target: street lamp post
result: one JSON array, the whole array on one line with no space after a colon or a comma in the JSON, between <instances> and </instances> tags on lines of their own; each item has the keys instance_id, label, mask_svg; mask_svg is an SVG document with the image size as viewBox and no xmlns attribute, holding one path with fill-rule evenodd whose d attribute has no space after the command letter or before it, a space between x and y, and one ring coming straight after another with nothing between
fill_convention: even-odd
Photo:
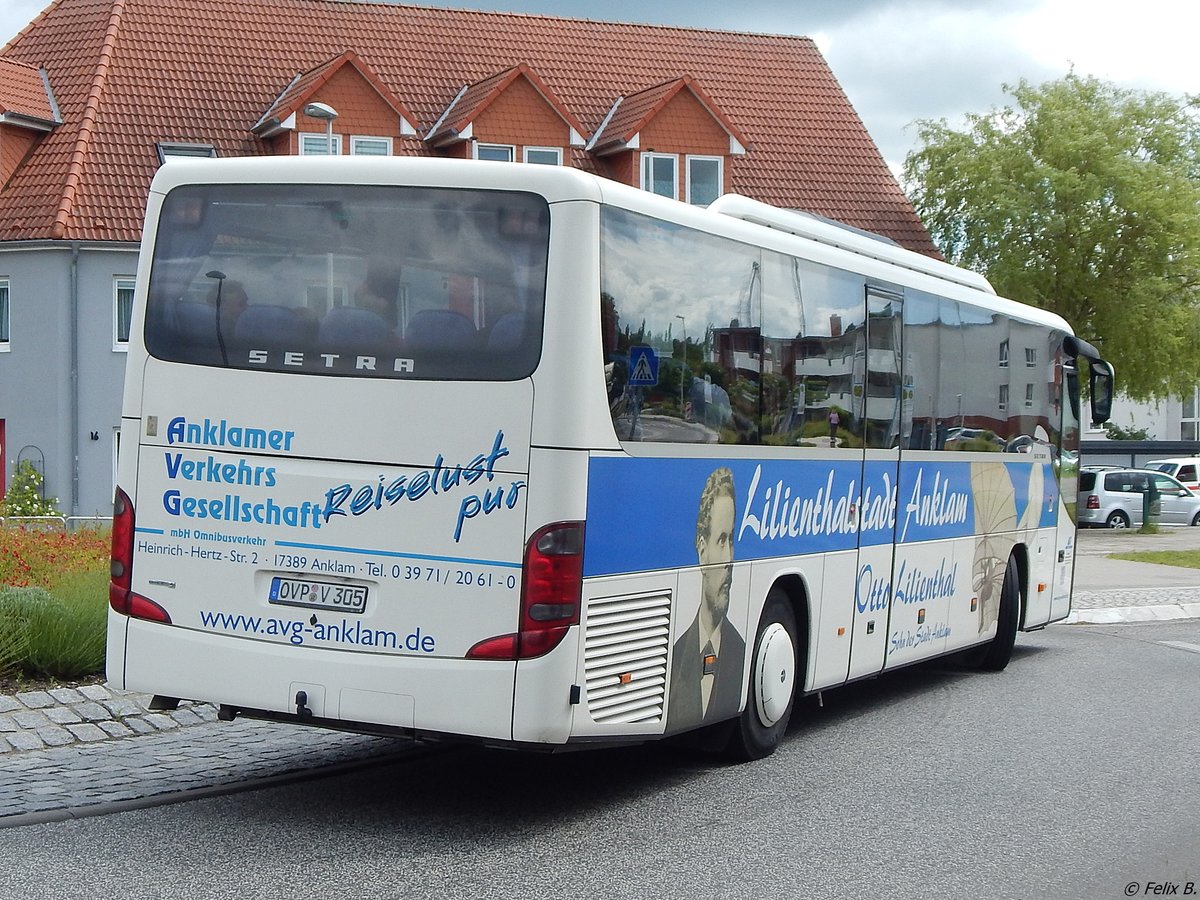
<instances>
[{"instance_id":1,"label":"street lamp post","mask_svg":"<svg viewBox=\"0 0 1200 900\"><path fill-rule=\"evenodd\" d=\"M328 155L334 155L333 122L338 116L338 112L329 105L318 102L311 102L304 107L304 115L325 121L326 125L326 143Z\"/></svg>"},{"instance_id":2,"label":"street lamp post","mask_svg":"<svg viewBox=\"0 0 1200 900\"><path fill-rule=\"evenodd\" d=\"M305 105L303 111L305 115L319 120L323 120L326 124L326 145L327 155L334 156L333 122L338 116L338 112L328 104L317 102L312 102ZM334 258L332 252L327 252L326 257L326 310L333 308L334 300Z\"/></svg>"}]
</instances>

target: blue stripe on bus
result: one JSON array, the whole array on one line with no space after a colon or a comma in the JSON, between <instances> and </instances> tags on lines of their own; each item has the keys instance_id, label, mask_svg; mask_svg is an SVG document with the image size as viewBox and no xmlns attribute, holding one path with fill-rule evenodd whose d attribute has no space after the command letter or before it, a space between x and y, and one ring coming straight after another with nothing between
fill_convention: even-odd
<instances>
[{"instance_id":1,"label":"blue stripe on bus","mask_svg":"<svg viewBox=\"0 0 1200 900\"><path fill-rule=\"evenodd\" d=\"M370 549L316 544L276 540L273 545L285 547L371 555L393 558L399 558L470 565L480 565L518 569L522 567L522 562L514 562L442 556Z\"/></svg>"},{"instance_id":2,"label":"blue stripe on bus","mask_svg":"<svg viewBox=\"0 0 1200 900\"><path fill-rule=\"evenodd\" d=\"M596 457L589 464L584 576L690 567L698 563L697 522L702 494L711 475L724 468L733 482L735 509L732 538L735 561L847 550L892 543L914 543L1053 526L1057 520L1058 492L1051 465L1044 460L906 461L899 466L889 461L817 460Z\"/></svg>"}]
</instances>

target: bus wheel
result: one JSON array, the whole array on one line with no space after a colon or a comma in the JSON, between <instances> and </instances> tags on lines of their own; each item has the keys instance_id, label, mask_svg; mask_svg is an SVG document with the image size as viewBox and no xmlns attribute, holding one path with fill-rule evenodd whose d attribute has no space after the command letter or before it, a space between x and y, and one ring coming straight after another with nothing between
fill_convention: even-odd
<instances>
[{"instance_id":1,"label":"bus wheel","mask_svg":"<svg viewBox=\"0 0 1200 900\"><path fill-rule=\"evenodd\" d=\"M795 616L786 593L781 588L773 588L769 593L760 619L753 647L749 691L746 707L735 722L726 750L733 759L747 761L762 758L774 752L786 729L792 712L797 674L797 645Z\"/></svg>"},{"instance_id":2,"label":"bus wheel","mask_svg":"<svg viewBox=\"0 0 1200 900\"><path fill-rule=\"evenodd\" d=\"M1019 574L1015 557L1009 557L1002 586L996 634L992 641L985 645L966 651L965 662L970 667L986 671L1001 671L1006 668L1012 656L1019 619L1020 601Z\"/></svg>"}]
</instances>

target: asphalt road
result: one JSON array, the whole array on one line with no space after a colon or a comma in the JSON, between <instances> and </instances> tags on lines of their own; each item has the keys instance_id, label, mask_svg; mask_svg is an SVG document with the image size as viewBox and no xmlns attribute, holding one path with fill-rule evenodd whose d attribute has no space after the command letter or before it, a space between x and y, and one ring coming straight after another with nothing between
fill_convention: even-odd
<instances>
[{"instance_id":1,"label":"asphalt road","mask_svg":"<svg viewBox=\"0 0 1200 900\"><path fill-rule=\"evenodd\" d=\"M1200 887L1200 826L1198 820L1200 725L1200 620L1150 625L1060 626L1020 638L1012 665L1001 675L974 674L942 665L916 668L826 694L824 708L807 701L778 754L755 764L729 767L686 751L658 747L551 756L463 749L263 790L114 815L0 831L0 895L12 897L475 897L1098 898L1153 895L1149 882Z\"/></svg>"}]
</instances>

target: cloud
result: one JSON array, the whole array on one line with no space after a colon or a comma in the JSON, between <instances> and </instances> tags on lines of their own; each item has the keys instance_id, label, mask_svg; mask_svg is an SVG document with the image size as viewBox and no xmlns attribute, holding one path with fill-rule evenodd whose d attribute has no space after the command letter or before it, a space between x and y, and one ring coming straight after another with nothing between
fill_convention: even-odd
<instances>
[{"instance_id":1,"label":"cloud","mask_svg":"<svg viewBox=\"0 0 1200 900\"><path fill-rule=\"evenodd\" d=\"M993 4L934 2L901 4L880 2L870 14L830 30L827 59L891 167L897 168L913 145L914 133L908 126L917 119L945 119L956 126L967 112L983 113L1008 101L1002 86L1024 79L1039 81L1065 73L1066 67L1056 72L1020 48L1016 41L1022 14L1033 8L1033 0L998 7Z\"/></svg>"},{"instance_id":2,"label":"cloud","mask_svg":"<svg viewBox=\"0 0 1200 900\"><path fill-rule=\"evenodd\" d=\"M1008 3L881 0L853 5L854 14L825 24L820 47L894 172L914 145L915 133L909 126L916 119L945 119L953 126L961 125L965 113L983 113L1012 101L1002 88L1023 79L1036 83L1063 76L1071 69L1137 88L1160 89L1176 94L1198 89L1194 54L1189 44L1200 29L1200 5L1190 0L1148 0L1135 9L1117 0L1090 1L1085 15L1076 0L1022 0Z\"/></svg>"},{"instance_id":3,"label":"cloud","mask_svg":"<svg viewBox=\"0 0 1200 900\"><path fill-rule=\"evenodd\" d=\"M1086 15L1079 15L1078 5L1065 0L1044 0L1021 18L1020 42L1029 54L1046 65L1064 68L1073 65L1076 71L1139 88L1164 91L1177 95L1200 90L1200 67L1197 63L1195 43L1200 29L1200 5L1193 0L1146 0L1133 8L1124 0L1091 0Z\"/></svg>"},{"instance_id":4,"label":"cloud","mask_svg":"<svg viewBox=\"0 0 1200 900\"><path fill-rule=\"evenodd\" d=\"M0 46L3 46L32 20L47 4L49 0L3 0L0 10Z\"/></svg>"}]
</instances>

